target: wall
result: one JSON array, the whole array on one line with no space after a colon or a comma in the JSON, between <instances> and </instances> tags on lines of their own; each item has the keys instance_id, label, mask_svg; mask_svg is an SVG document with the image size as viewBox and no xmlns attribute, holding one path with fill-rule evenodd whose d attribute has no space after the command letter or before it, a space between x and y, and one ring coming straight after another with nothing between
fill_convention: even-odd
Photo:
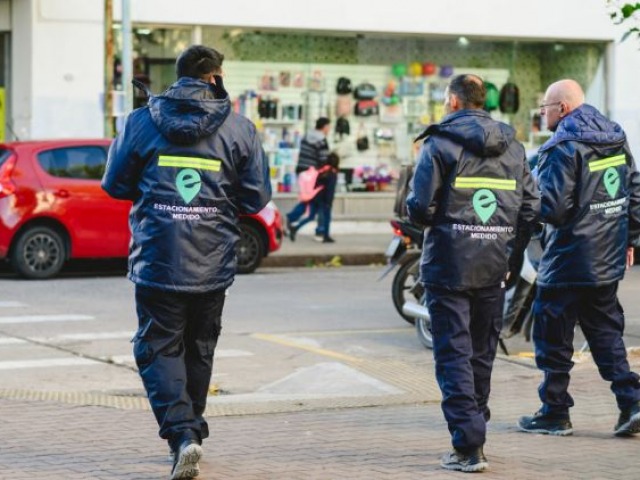
<instances>
[{"instance_id":1,"label":"wall","mask_svg":"<svg viewBox=\"0 0 640 480\"><path fill-rule=\"evenodd\" d=\"M12 127L20 139L71 137L103 137L103 114L102 99L104 72L103 2L99 0L14 0L12 4L13 65L12 80Z\"/></svg>"},{"instance_id":2,"label":"wall","mask_svg":"<svg viewBox=\"0 0 640 480\"><path fill-rule=\"evenodd\" d=\"M11 22L12 26L11 53L12 60L11 81L11 92L9 92L9 98L11 102L11 117L8 122L13 130L20 139L31 139L31 125L33 101L33 40L34 22L33 18L34 0L23 0L21 1L13 1L11 7Z\"/></svg>"},{"instance_id":3,"label":"wall","mask_svg":"<svg viewBox=\"0 0 640 480\"><path fill-rule=\"evenodd\" d=\"M11 26L10 9L10 0L0 0L0 32L5 31L9 31Z\"/></svg>"}]
</instances>

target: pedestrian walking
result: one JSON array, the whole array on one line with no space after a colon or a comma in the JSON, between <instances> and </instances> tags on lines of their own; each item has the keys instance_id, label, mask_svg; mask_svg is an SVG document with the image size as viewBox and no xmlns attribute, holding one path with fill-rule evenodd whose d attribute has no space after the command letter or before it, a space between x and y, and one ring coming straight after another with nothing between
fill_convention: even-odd
<instances>
[{"instance_id":1,"label":"pedestrian walking","mask_svg":"<svg viewBox=\"0 0 640 480\"><path fill-rule=\"evenodd\" d=\"M291 226L290 235L293 241L295 239L295 235L303 226L312 221L318 216L318 220L314 240L326 243L335 243L334 239L330 237L328 233L330 228L331 214L332 205L335 194L336 179L339 166L339 157L334 153L330 153L326 164L317 171L313 166L299 174L299 186L300 190L299 197L302 202L306 203L307 207L305 216L299 219L295 226ZM309 188L309 182L314 177L314 184L312 189Z\"/></svg>"},{"instance_id":2,"label":"pedestrian walking","mask_svg":"<svg viewBox=\"0 0 640 480\"><path fill-rule=\"evenodd\" d=\"M299 202L286 216L287 229L291 240L295 241L298 230L304 225L315 218L316 214L321 215L316 232L319 241L330 243L334 241L329 235L329 225L331 217L331 207L335 190L335 175L330 175L327 169L323 169L329 162L330 152L327 137L331 128L330 120L325 117L321 117L316 120L315 129L307 133L301 141L300 149L296 171L297 176L311 167L328 172L318 179L318 186L323 188L324 192L320 192L311 200ZM309 214L304 222L299 221L308 210Z\"/></svg>"},{"instance_id":3,"label":"pedestrian walking","mask_svg":"<svg viewBox=\"0 0 640 480\"><path fill-rule=\"evenodd\" d=\"M572 429L569 412L574 402L568 391L573 351L574 328L579 324L585 336L602 378L610 382L621 413L613 432L618 436L629 436L640 432L640 385L638 375L630 370L623 339L624 314L617 297L618 282L622 280L626 268L633 264L633 247L640 234L640 179L623 128L605 117L594 107L584 103L584 93L577 81L567 79L551 84L546 91L540 113L546 116L548 127L555 133L540 149L538 182L541 194L541 219L545 222L544 247L537 278L538 288L533 310L534 320L533 334L537 367L544 372L544 378L538 390L542 406L534 415L521 417L518 424L521 431L559 435L571 435Z\"/></svg>"},{"instance_id":4,"label":"pedestrian walking","mask_svg":"<svg viewBox=\"0 0 640 480\"><path fill-rule=\"evenodd\" d=\"M522 145L515 138L515 129L493 119L482 108L485 103L486 91L482 78L468 74L454 77L445 90L445 116L441 123L430 125L418 139L424 139L407 200L408 213L411 219L430 228L424 239L420 277L426 288L432 329L436 376L443 398L441 406L451 435L453 449L442 458L441 465L445 469L472 472L485 470L489 465L483 451L486 438L486 423L491 416L488 405L492 367L499 337L504 301L504 283L510 264L517 264L524 248L514 249L515 245L525 245L538 215L539 201Z\"/></svg>"},{"instance_id":5,"label":"pedestrian walking","mask_svg":"<svg viewBox=\"0 0 640 480\"><path fill-rule=\"evenodd\" d=\"M237 221L239 213L257 213L271 198L268 164L255 127L249 120L232 112L229 96L224 88L222 76L223 54L206 46L190 46L176 60L177 81L161 95L150 96L148 106L132 111L110 149L102 186L114 198L133 200L129 224L132 234L129 261L129 277L135 284L135 297L139 326L133 341L134 356L155 417L159 425L159 436L167 440L174 457L171 479L189 479L198 475L202 441L210 435L204 415L215 349L220 331L226 289L232 284L236 269L235 246L239 236Z\"/></svg>"}]
</instances>

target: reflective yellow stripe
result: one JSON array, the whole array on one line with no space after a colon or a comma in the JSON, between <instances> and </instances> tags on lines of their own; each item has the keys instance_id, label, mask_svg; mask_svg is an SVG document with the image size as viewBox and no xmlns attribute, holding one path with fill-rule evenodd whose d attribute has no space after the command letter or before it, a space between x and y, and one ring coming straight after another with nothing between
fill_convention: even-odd
<instances>
[{"instance_id":1,"label":"reflective yellow stripe","mask_svg":"<svg viewBox=\"0 0 640 480\"><path fill-rule=\"evenodd\" d=\"M220 160L191 157L167 156L160 155L158 166L163 167L191 168L203 170L208 170L216 172L220 171L222 162Z\"/></svg>"},{"instance_id":2,"label":"reflective yellow stripe","mask_svg":"<svg viewBox=\"0 0 640 480\"><path fill-rule=\"evenodd\" d=\"M622 155L618 155L602 159L589 162L588 166L590 171L593 172L603 170L608 168L622 165L626 163L626 158L625 154L620 154Z\"/></svg>"},{"instance_id":3,"label":"reflective yellow stripe","mask_svg":"<svg viewBox=\"0 0 640 480\"><path fill-rule=\"evenodd\" d=\"M469 189L473 189L484 188L502 190L516 190L516 180L502 179L486 177L458 177L454 184L454 188Z\"/></svg>"}]
</instances>

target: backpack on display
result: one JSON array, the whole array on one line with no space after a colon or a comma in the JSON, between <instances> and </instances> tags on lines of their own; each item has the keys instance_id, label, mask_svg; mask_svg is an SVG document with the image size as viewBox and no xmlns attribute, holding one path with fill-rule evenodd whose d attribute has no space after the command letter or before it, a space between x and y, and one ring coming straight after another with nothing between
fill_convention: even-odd
<instances>
[{"instance_id":1,"label":"backpack on display","mask_svg":"<svg viewBox=\"0 0 640 480\"><path fill-rule=\"evenodd\" d=\"M347 135L347 137L350 133L350 125L348 120L344 117L338 117L335 123L335 133L340 136Z\"/></svg>"},{"instance_id":2,"label":"backpack on display","mask_svg":"<svg viewBox=\"0 0 640 480\"><path fill-rule=\"evenodd\" d=\"M336 89L336 93L340 95L350 94L352 91L352 86L351 81L349 78L345 77L340 77L337 81Z\"/></svg>"},{"instance_id":3,"label":"backpack on display","mask_svg":"<svg viewBox=\"0 0 640 480\"><path fill-rule=\"evenodd\" d=\"M374 100L361 100L355 103L354 113L356 116L360 116L364 117L376 115L379 113L379 107L378 103Z\"/></svg>"},{"instance_id":4,"label":"backpack on display","mask_svg":"<svg viewBox=\"0 0 640 480\"><path fill-rule=\"evenodd\" d=\"M360 84L355 88L354 93L354 97L359 100L370 100L376 97L377 93L375 86L370 83L365 82Z\"/></svg>"},{"instance_id":5,"label":"backpack on display","mask_svg":"<svg viewBox=\"0 0 640 480\"><path fill-rule=\"evenodd\" d=\"M499 98L500 96L497 88L494 83L488 82L483 82L486 90L486 95L484 109L488 112L494 111L498 108L499 104Z\"/></svg>"},{"instance_id":6,"label":"backpack on display","mask_svg":"<svg viewBox=\"0 0 640 480\"><path fill-rule=\"evenodd\" d=\"M519 109L519 89L513 82L507 82L502 88L500 92L499 99L499 106L502 113L512 114L516 113Z\"/></svg>"}]
</instances>

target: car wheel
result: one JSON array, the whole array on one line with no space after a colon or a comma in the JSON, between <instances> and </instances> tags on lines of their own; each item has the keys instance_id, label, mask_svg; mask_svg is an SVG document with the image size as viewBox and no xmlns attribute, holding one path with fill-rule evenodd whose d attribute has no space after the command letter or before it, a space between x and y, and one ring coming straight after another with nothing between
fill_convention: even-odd
<instances>
[{"instance_id":1,"label":"car wheel","mask_svg":"<svg viewBox=\"0 0 640 480\"><path fill-rule=\"evenodd\" d=\"M251 273L257 269L265 255L265 249L262 234L255 226L245 223L240 223L240 239L237 244L236 248L237 260L237 269L238 273L245 274Z\"/></svg>"},{"instance_id":2,"label":"car wheel","mask_svg":"<svg viewBox=\"0 0 640 480\"><path fill-rule=\"evenodd\" d=\"M11 253L11 265L19 275L29 279L44 279L53 277L61 270L66 258L66 251L64 243L60 234L49 227L32 227L21 233Z\"/></svg>"}]
</instances>

